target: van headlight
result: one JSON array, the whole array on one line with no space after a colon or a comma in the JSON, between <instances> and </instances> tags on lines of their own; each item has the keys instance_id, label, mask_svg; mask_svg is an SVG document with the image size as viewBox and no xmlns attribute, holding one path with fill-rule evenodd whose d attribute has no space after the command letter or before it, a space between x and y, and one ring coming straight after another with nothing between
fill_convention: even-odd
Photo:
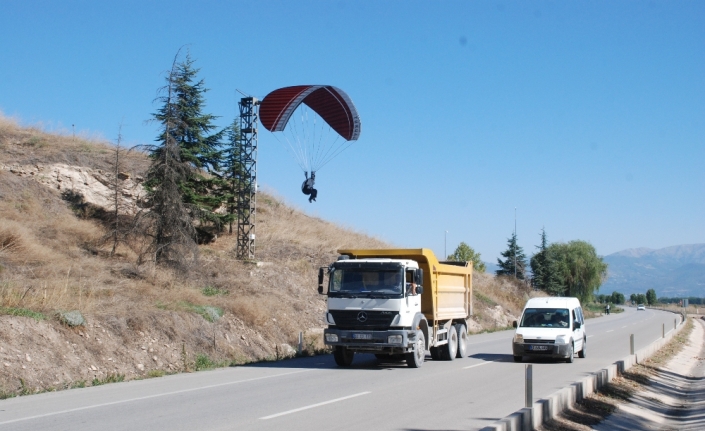
<instances>
[{"instance_id":1,"label":"van headlight","mask_svg":"<svg viewBox=\"0 0 705 431\"><path fill-rule=\"evenodd\" d=\"M523 335L521 334L515 334L513 342L519 344L523 344L524 342Z\"/></svg>"},{"instance_id":2,"label":"van headlight","mask_svg":"<svg viewBox=\"0 0 705 431\"><path fill-rule=\"evenodd\" d=\"M563 345L568 344L568 337L564 335L560 335L556 337L555 342L556 345Z\"/></svg>"},{"instance_id":3,"label":"van headlight","mask_svg":"<svg viewBox=\"0 0 705 431\"><path fill-rule=\"evenodd\" d=\"M326 342L333 343L338 342L338 336L337 334L327 333L325 335Z\"/></svg>"},{"instance_id":4,"label":"van headlight","mask_svg":"<svg viewBox=\"0 0 705 431\"><path fill-rule=\"evenodd\" d=\"M402 343L403 339L402 335L391 335L389 336L388 337L388 344L400 344Z\"/></svg>"}]
</instances>

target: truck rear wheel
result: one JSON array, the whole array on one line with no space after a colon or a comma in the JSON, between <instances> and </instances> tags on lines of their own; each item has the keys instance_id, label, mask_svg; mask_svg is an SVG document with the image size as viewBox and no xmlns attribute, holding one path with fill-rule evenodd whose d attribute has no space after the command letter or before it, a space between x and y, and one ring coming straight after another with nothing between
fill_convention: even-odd
<instances>
[{"instance_id":1,"label":"truck rear wheel","mask_svg":"<svg viewBox=\"0 0 705 431\"><path fill-rule=\"evenodd\" d=\"M458 337L458 344L456 358L464 358L467 354L467 348L468 338L466 326L462 324L456 324L455 327Z\"/></svg>"},{"instance_id":2,"label":"truck rear wheel","mask_svg":"<svg viewBox=\"0 0 705 431\"><path fill-rule=\"evenodd\" d=\"M458 347L458 335L456 329L453 327L451 327L448 333L448 343L441 347L443 355L444 360L452 360L456 358Z\"/></svg>"},{"instance_id":3,"label":"truck rear wheel","mask_svg":"<svg viewBox=\"0 0 705 431\"><path fill-rule=\"evenodd\" d=\"M429 349L431 357L434 360L441 360L442 358L442 353L440 349L440 347L432 347Z\"/></svg>"},{"instance_id":4,"label":"truck rear wheel","mask_svg":"<svg viewBox=\"0 0 705 431\"><path fill-rule=\"evenodd\" d=\"M416 330L416 340L414 346L414 350L405 354L407 365L411 368L419 368L423 364L425 357L425 340L424 333L420 330Z\"/></svg>"},{"instance_id":5,"label":"truck rear wheel","mask_svg":"<svg viewBox=\"0 0 705 431\"><path fill-rule=\"evenodd\" d=\"M340 346L336 346L334 352L334 358L337 365L343 367L348 367L352 364L354 357L354 351L349 350L344 347Z\"/></svg>"}]
</instances>

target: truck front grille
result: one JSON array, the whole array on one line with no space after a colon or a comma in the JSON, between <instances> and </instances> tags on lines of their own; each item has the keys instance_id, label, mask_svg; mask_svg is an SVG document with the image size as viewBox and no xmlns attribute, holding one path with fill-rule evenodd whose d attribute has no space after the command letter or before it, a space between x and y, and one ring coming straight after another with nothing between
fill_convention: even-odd
<instances>
[{"instance_id":1,"label":"truck front grille","mask_svg":"<svg viewBox=\"0 0 705 431\"><path fill-rule=\"evenodd\" d=\"M393 320L398 314L397 312L389 311L348 310L328 310L332 315L337 327L343 329L385 329L389 328Z\"/></svg>"}]
</instances>

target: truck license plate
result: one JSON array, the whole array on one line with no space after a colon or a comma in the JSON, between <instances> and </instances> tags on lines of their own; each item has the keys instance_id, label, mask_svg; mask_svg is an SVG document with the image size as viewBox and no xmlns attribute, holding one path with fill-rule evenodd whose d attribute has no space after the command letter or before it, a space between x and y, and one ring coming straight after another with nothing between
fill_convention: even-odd
<instances>
[{"instance_id":1,"label":"truck license plate","mask_svg":"<svg viewBox=\"0 0 705 431\"><path fill-rule=\"evenodd\" d=\"M353 339L372 340L372 334L367 334L356 333L352 334L352 336Z\"/></svg>"},{"instance_id":2,"label":"truck license plate","mask_svg":"<svg viewBox=\"0 0 705 431\"><path fill-rule=\"evenodd\" d=\"M528 350L548 350L548 346L542 345L530 345L529 347L530 349Z\"/></svg>"}]
</instances>

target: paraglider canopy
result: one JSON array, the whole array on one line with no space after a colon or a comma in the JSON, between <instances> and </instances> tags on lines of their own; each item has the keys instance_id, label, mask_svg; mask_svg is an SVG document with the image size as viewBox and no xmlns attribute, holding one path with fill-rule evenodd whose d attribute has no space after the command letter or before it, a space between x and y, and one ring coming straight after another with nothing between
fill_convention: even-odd
<instances>
[{"instance_id":1,"label":"paraglider canopy","mask_svg":"<svg viewBox=\"0 0 705 431\"><path fill-rule=\"evenodd\" d=\"M323 85L301 85L281 88L273 91L263 98L259 107L259 118L261 123L293 156L305 174L306 180L302 185L302 193L310 195L309 202L316 201L317 191L314 187L315 181L315 173L359 138L361 126L360 118L356 109L348 95L339 88Z\"/></svg>"},{"instance_id":2,"label":"paraglider canopy","mask_svg":"<svg viewBox=\"0 0 705 431\"><path fill-rule=\"evenodd\" d=\"M315 85L304 85L280 88L270 93L262 100L259 110L260 121L267 130L274 132L284 130L294 111L303 103L314 111L334 130L347 141L353 141L359 138L361 126L360 119L356 109L351 100L345 92L333 86Z\"/></svg>"}]
</instances>

